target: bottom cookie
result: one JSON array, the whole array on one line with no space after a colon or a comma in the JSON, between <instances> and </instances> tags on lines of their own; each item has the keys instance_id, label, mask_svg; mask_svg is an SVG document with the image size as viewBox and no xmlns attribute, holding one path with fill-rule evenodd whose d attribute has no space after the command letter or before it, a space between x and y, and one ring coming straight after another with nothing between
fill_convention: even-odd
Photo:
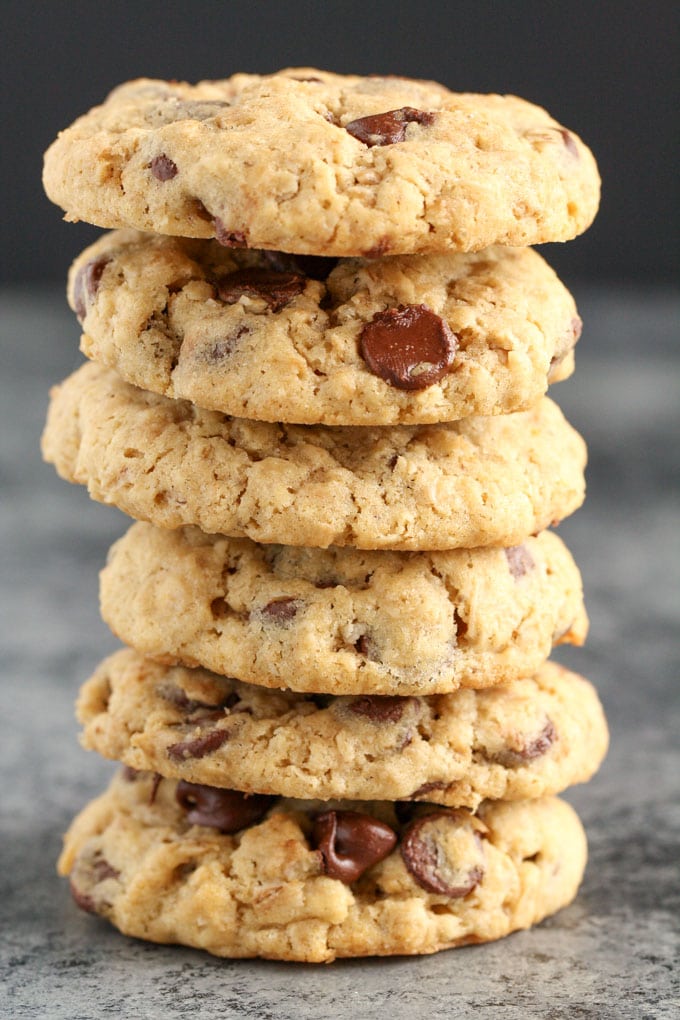
<instances>
[{"instance_id":1,"label":"bottom cookie","mask_svg":"<svg viewBox=\"0 0 680 1020\"><path fill-rule=\"evenodd\" d=\"M576 893L586 861L585 834L571 807L554 797L514 803L485 801L475 814L430 804L304 801L244 795L125 770L115 777L108 791L85 808L68 831L59 864L60 874L69 875L74 899L84 909L108 918L124 934L161 943L179 943L228 957L261 957L292 961L327 962L339 957L430 953L462 944L490 941L536 923L569 903Z\"/></svg>"}]
</instances>

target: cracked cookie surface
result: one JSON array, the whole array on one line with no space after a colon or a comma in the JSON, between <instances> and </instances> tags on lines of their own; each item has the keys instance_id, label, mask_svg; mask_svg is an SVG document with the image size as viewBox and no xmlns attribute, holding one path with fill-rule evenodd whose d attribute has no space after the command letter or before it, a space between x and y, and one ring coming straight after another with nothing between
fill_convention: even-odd
<instances>
[{"instance_id":1,"label":"cracked cookie surface","mask_svg":"<svg viewBox=\"0 0 680 1020\"><path fill-rule=\"evenodd\" d=\"M607 727L595 690L584 678L554 663L545 663L535 676L490 689L427 697L323 697L268 690L201 670L162 666L125 649L104 660L82 688L76 705L85 747L136 769L216 787L228 787L252 793L311 799L417 800L475 809L483 799L516 800L554 794L592 777L602 761L608 742Z\"/></svg>"},{"instance_id":2,"label":"cracked cookie surface","mask_svg":"<svg viewBox=\"0 0 680 1020\"><path fill-rule=\"evenodd\" d=\"M550 531L526 539L521 546L427 553L367 552L346 548L317 549L257 544L248 540L206 535L196 528L165 530L139 521L112 547L99 580L102 618L123 641L160 662L204 666L216 672L265 686L334 694L375 694L396 695L445 693L461 686L480 688L532 675L557 643L583 644L588 629L579 571L564 543Z\"/></svg>"},{"instance_id":3,"label":"cracked cookie surface","mask_svg":"<svg viewBox=\"0 0 680 1020\"><path fill-rule=\"evenodd\" d=\"M88 357L117 371L128 382L170 397L187 399L200 406L251 419L329 425L383 425L436 422L526 409L537 401L550 383L566 378L573 370L573 347L582 328L573 299L541 257L530 249L490 248L476 254L398 257L369 260L297 259L284 253L226 249L214 241L200 241L120 231L103 236L74 262L69 277L69 301L84 327L81 348ZM410 321L402 317L386 331L379 325L397 309L411 309ZM435 370L422 371L434 358Z\"/></svg>"},{"instance_id":4,"label":"cracked cookie surface","mask_svg":"<svg viewBox=\"0 0 680 1020\"><path fill-rule=\"evenodd\" d=\"M521 246L573 238L591 224L599 201L599 176L590 149L540 108L513 96L454 94L439 84L399 78L342 76L312 69L292 69L270 76L245 75L192 85L142 79L119 86L106 100L61 133L46 154L43 180L48 197L65 209L68 220L82 219L104 227L130 227L170 235L216 238L226 245L338 256L478 250L493 244Z\"/></svg>"},{"instance_id":5,"label":"cracked cookie surface","mask_svg":"<svg viewBox=\"0 0 680 1020\"><path fill-rule=\"evenodd\" d=\"M59 864L60 874L69 875L74 898L82 908L105 917L124 933L156 942L194 946L222 956L324 962L340 957L427 953L462 944L492 940L535 923L567 904L575 896L586 861L585 834L572 808L555 798L513 802L485 802L475 815L431 805L408 805L400 820L392 803L277 801L248 809L261 821L234 820L233 795L223 802L206 787L190 787L142 773L115 777L108 791L83 810L68 831Z\"/></svg>"},{"instance_id":6,"label":"cracked cookie surface","mask_svg":"<svg viewBox=\"0 0 680 1020\"><path fill-rule=\"evenodd\" d=\"M529 411L491 417L474 417L438 425L365 428L279 425L234 418L135 388L110 371L90 362L54 389L42 446L45 458L68 480L86 484L92 497L164 528L195 524L203 530L272 543L307 546L351 545L359 548L436 549L518 543L577 509L584 499L585 444L552 401L545 397Z\"/></svg>"}]
</instances>

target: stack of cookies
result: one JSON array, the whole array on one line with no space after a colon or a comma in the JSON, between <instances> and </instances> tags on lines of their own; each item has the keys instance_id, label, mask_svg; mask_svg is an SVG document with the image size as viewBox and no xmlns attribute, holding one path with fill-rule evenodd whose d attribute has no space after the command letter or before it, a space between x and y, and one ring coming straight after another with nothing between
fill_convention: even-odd
<instances>
[{"instance_id":1,"label":"stack of cookies","mask_svg":"<svg viewBox=\"0 0 680 1020\"><path fill-rule=\"evenodd\" d=\"M548 528L579 507L584 495L585 446L544 391L571 373L580 322L572 297L530 244L570 239L589 226L598 206L599 180L590 150L540 109L514 97L457 95L434 83L346 76L299 68L268 77L246 75L193 85L142 80L125 85L62 134L46 155L45 187L71 218L113 229L78 258L69 277L69 300L83 327L82 350L92 360L54 390L42 449L61 475L138 520L113 548L101 577L102 616L128 647L103 661L78 698L84 745L124 764L108 790L73 821L60 862L77 902L132 936L201 947L215 954L312 961L376 954L416 954L495 938L537 922L574 898L586 860L585 836L574 811L554 794L593 775L606 751L607 729L597 696L587 680L546 659L558 642L583 643L587 627L579 571L562 541Z\"/></svg>"}]
</instances>

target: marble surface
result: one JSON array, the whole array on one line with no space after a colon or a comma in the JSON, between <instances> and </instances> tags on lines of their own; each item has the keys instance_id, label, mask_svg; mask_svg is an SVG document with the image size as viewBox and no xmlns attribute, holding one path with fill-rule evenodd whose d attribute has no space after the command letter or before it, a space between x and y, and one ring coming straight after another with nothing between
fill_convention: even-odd
<instances>
[{"instance_id":1,"label":"marble surface","mask_svg":"<svg viewBox=\"0 0 680 1020\"><path fill-rule=\"evenodd\" d=\"M585 882L575 904L537 928L492 945L466 948L426 958L340 962L327 967L219 961L190 950L149 945L122 937L102 921L79 912L53 869L61 834L73 814L102 788L113 766L79 749L72 705L78 685L115 642L97 616L97 574L109 543L125 529L125 519L116 511L89 502L84 491L61 482L39 459L38 445L49 385L77 366L77 327L59 294L5 292L2 305L0 470L2 551L0 729L1 792L0 799L0 1017L101 1018L245 1017L270 1018L430 1017L653 1018L680 1015L679 950L680 868L678 617L678 510L679 410L678 305L671 294L581 290L576 291L585 324L575 378L552 391L590 444L589 497L584 508L560 529L583 569L592 627L587 648L560 656L596 682L610 718L613 745L604 767L592 783L568 794L588 827L591 851Z\"/></svg>"}]
</instances>

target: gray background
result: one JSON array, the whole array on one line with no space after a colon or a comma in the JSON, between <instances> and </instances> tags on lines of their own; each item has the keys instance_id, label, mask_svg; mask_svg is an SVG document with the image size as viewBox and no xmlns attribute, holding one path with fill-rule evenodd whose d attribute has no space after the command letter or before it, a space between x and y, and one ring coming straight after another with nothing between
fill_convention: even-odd
<instances>
[{"instance_id":1,"label":"gray background","mask_svg":"<svg viewBox=\"0 0 680 1020\"><path fill-rule=\"evenodd\" d=\"M671 58L678 30L671 3L401 3L195 3L190 5L4 2L2 6L3 145L2 306L0 313L0 643L0 1016L94 1020L101 1018L323 1017L542 1018L666 1018L680 1011L678 976L679 858L678 539L679 490L678 303L674 289L677 198L673 132L678 93ZM77 324L64 305L63 282L68 262L97 231L66 225L40 192L40 155L57 131L122 79L141 74L192 79L306 63L357 72L393 72L435 78L459 89L513 91L542 103L593 145L604 175L603 210L589 234L567 246L547 246L543 252L573 289L585 324L574 378L552 392L590 444L589 495L585 507L559 529L582 567L592 625L586 649L561 651L560 657L597 683L611 723L613 747L594 782L569 793L588 829L592 857L576 903L541 926L498 943L420 959L346 962L322 968L214 960L195 952L136 943L76 909L53 869L63 829L83 803L102 789L112 765L79 750L72 706L79 683L116 643L97 616L97 574L109 545L127 526L122 514L89 502L84 491L60 482L37 454L49 386L79 364Z\"/></svg>"}]
</instances>

